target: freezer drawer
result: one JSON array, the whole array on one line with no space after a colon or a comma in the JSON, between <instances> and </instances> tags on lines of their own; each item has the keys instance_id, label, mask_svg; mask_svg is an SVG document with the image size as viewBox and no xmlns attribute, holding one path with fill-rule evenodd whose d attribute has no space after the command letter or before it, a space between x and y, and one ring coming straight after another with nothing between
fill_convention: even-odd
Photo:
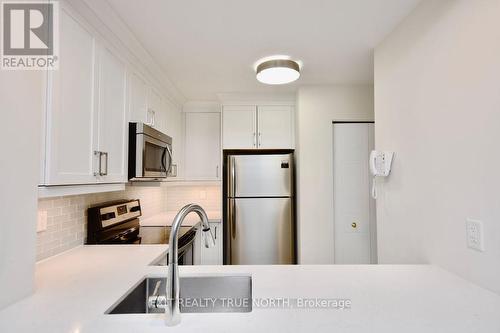
<instances>
[{"instance_id":1,"label":"freezer drawer","mask_svg":"<svg viewBox=\"0 0 500 333\"><path fill-rule=\"evenodd\" d=\"M287 197L293 195L293 159L292 154L281 154L277 155L232 155L228 156L228 173L227 192L229 197Z\"/></svg>"},{"instance_id":2,"label":"freezer drawer","mask_svg":"<svg viewBox=\"0 0 500 333\"><path fill-rule=\"evenodd\" d=\"M267 264L291 264L295 263L294 252L294 238L292 212L292 198L239 198L237 199L228 199L227 205L228 209L228 248L230 264L236 265Z\"/></svg>"}]
</instances>

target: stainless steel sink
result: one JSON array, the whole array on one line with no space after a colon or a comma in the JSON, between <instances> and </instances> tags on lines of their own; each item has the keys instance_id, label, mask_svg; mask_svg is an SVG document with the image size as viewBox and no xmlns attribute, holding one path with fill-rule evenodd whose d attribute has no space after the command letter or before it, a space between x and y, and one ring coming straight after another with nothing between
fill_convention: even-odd
<instances>
[{"instance_id":1,"label":"stainless steel sink","mask_svg":"<svg viewBox=\"0 0 500 333\"><path fill-rule=\"evenodd\" d=\"M180 277L180 309L181 313L215 313L238 312L252 312L252 280L251 276L241 276L207 276L185 277ZM161 282L161 293L165 292L166 278L157 278L149 277L142 280L109 309L105 312L108 314L157 313L163 313L165 309L148 309L148 300L149 296L153 296L154 289L158 282Z\"/></svg>"}]
</instances>

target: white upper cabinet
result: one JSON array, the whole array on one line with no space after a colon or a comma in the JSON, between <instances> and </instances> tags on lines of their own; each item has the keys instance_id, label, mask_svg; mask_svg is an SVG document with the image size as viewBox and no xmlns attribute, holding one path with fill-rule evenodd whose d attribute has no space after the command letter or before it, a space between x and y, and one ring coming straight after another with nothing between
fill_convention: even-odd
<instances>
[{"instance_id":1,"label":"white upper cabinet","mask_svg":"<svg viewBox=\"0 0 500 333\"><path fill-rule=\"evenodd\" d=\"M257 111L255 106L229 106L223 108L223 149L250 149L257 148L257 128L256 117Z\"/></svg>"},{"instance_id":2,"label":"white upper cabinet","mask_svg":"<svg viewBox=\"0 0 500 333\"><path fill-rule=\"evenodd\" d=\"M43 185L77 185L103 183L123 183L127 181L126 166L126 128L127 124L126 109L126 67L111 54L109 50L97 42L90 31L64 10L61 14L60 59L60 69L49 73L46 124L46 153Z\"/></svg>"},{"instance_id":3,"label":"white upper cabinet","mask_svg":"<svg viewBox=\"0 0 500 333\"><path fill-rule=\"evenodd\" d=\"M176 176L170 175L167 181L175 181L183 178L184 174L183 170L184 150L184 125L183 114L181 110L172 105L167 101L166 108L166 114L167 118L166 127L166 134L172 138L172 158L173 168L176 172Z\"/></svg>"},{"instance_id":4,"label":"white upper cabinet","mask_svg":"<svg viewBox=\"0 0 500 333\"><path fill-rule=\"evenodd\" d=\"M154 88L150 88L148 95L148 109L149 113L150 125L161 132L166 133L167 117L165 106L163 101L160 95Z\"/></svg>"},{"instance_id":5,"label":"white upper cabinet","mask_svg":"<svg viewBox=\"0 0 500 333\"><path fill-rule=\"evenodd\" d=\"M128 51L109 41L116 36L100 30L100 25L93 25L95 20L73 9L70 4L63 2L60 13L60 55L59 69L47 72L45 111L44 121L42 127L41 185L50 187L43 189L46 195L51 196L65 191L53 186L62 185L75 185L66 187L72 193L88 193L93 191L76 185L99 185L91 188L117 188L116 184L128 182L128 122L133 121L146 123L163 132L177 137L174 141L174 158L182 159L181 143L183 139L183 128L180 108L172 104L172 118L168 114L167 103L168 99L150 83L154 80L139 70L143 64L137 63ZM169 129L175 129L174 134L169 134ZM102 184L114 184L108 186Z\"/></svg>"},{"instance_id":6,"label":"white upper cabinet","mask_svg":"<svg viewBox=\"0 0 500 333\"><path fill-rule=\"evenodd\" d=\"M294 149L294 118L293 107L289 106L262 106L225 106L223 109L223 149Z\"/></svg>"},{"instance_id":7,"label":"white upper cabinet","mask_svg":"<svg viewBox=\"0 0 500 333\"><path fill-rule=\"evenodd\" d=\"M164 100L162 98L160 93L145 80L137 74L134 73L130 75L129 82L130 87L129 92L130 96L129 100L130 116L130 121L137 122L141 122L154 128L166 134L167 126L167 113Z\"/></svg>"},{"instance_id":8,"label":"white upper cabinet","mask_svg":"<svg viewBox=\"0 0 500 333\"><path fill-rule=\"evenodd\" d=\"M258 120L258 147L262 149L290 149L294 147L293 129L294 119L292 106L259 106L257 118Z\"/></svg>"},{"instance_id":9,"label":"white upper cabinet","mask_svg":"<svg viewBox=\"0 0 500 333\"><path fill-rule=\"evenodd\" d=\"M220 112L188 112L185 116L185 176L186 180L221 180L221 170L220 166L221 160L220 135Z\"/></svg>"},{"instance_id":10,"label":"white upper cabinet","mask_svg":"<svg viewBox=\"0 0 500 333\"><path fill-rule=\"evenodd\" d=\"M98 84L99 90L98 115L98 148L95 150L99 152L101 174L98 179L102 183L127 182L126 151L127 147L125 139L127 135L126 98L126 67L114 56L104 46L99 49L99 79Z\"/></svg>"},{"instance_id":11,"label":"white upper cabinet","mask_svg":"<svg viewBox=\"0 0 500 333\"><path fill-rule=\"evenodd\" d=\"M144 79L137 74L132 72L129 77L129 99L130 121L135 122L141 122L147 124L152 124L152 116L148 108L148 95L149 87Z\"/></svg>"},{"instance_id":12,"label":"white upper cabinet","mask_svg":"<svg viewBox=\"0 0 500 333\"><path fill-rule=\"evenodd\" d=\"M95 97L96 85L94 79L96 75L95 58L95 41L92 35L81 25L62 9L60 17L60 59L59 70L49 72L48 93L46 109L47 114L46 135L47 141L45 165L45 185L82 184L95 182L94 171L94 149L97 142Z\"/></svg>"}]
</instances>

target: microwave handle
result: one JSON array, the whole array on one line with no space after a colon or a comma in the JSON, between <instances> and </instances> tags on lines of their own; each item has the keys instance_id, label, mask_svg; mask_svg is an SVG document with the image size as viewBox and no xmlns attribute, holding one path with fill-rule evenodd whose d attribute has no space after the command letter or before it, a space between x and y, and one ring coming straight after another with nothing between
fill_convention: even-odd
<instances>
[{"instance_id":1,"label":"microwave handle","mask_svg":"<svg viewBox=\"0 0 500 333\"><path fill-rule=\"evenodd\" d=\"M170 149L168 145L167 145L164 150L162 157L162 161L161 162L164 169L167 175L173 163L172 158L172 154ZM165 162L165 157L168 153L169 159L169 164L168 168L166 167Z\"/></svg>"},{"instance_id":2,"label":"microwave handle","mask_svg":"<svg viewBox=\"0 0 500 333\"><path fill-rule=\"evenodd\" d=\"M166 149L169 156L169 165L167 170L166 168L166 170L167 175L170 170L172 166L173 162L173 157L172 152L168 145L167 145Z\"/></svg>"}]
</instances>

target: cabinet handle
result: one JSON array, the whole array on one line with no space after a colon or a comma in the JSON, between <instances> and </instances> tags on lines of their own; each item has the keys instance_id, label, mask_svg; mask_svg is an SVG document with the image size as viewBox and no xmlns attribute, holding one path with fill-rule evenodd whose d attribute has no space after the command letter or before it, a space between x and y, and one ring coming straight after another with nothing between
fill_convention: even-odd
<instances>
[{"instance_id":1,"label":"cabinet handle","mask_svg":"<svg viewBox=\"0 0 500 333\"><path fill-rule=\"evenodd\" d=\"M254 132L253 135L253 146L256 147L257 141L256 136L256 132Z\"/></svg>"},{"instance_id":2,"label":"cabinet handle","mask_svg":"<svg viewBox=\"0 0 500 333\"><path fill-rule=\"evenodd\" d=\"M261 147L262 143L261 137L261 133L259 131L258 136L258 146Z\"/></svg>"},{"instance_id":3,"label":"cabinet handle","mask_svg":"<svg viewBox=\"0 0 500 333\"><path fill-rule=\"evenodd\" d=\"M216 168L216 178L219 178L219 165L217 165Z\"/></svg>"},{"instance_id":4,"label":"cabinet handle","mask_svg":"<svg viewBox=\"0 0 500 333\"><path fill-rule=\"evenodd\" d=\"M108 152L101 152L101 155L100 160L102 156L105 156L105 172L100 173L101 176L105 176L108 175ZM101 165L101 162L100 163Z\"/></svg>"},{"instance_id":5,"label":"cabinet handle","mask_svg":"<svg viewBox=\"0 0 500 333\"><path fill-rule=\"evenodd\" d=\"M98 170L94 172L94 176L100 176L102 171L102 167L101 158L102 152L98 151L94 151L94 156L98 155Z\"/></svg>"},{"instance_id":6,"label":"cabinet handle","mask_svg":"<svg viewBox=\"0 0 500 333\"><path fill-rule=\"evenodd\" d=\"M217 226L215 226L214 230L215 228L215 236L214 234L215 241L217 238Z\"/></svg>"}]
</instances>

